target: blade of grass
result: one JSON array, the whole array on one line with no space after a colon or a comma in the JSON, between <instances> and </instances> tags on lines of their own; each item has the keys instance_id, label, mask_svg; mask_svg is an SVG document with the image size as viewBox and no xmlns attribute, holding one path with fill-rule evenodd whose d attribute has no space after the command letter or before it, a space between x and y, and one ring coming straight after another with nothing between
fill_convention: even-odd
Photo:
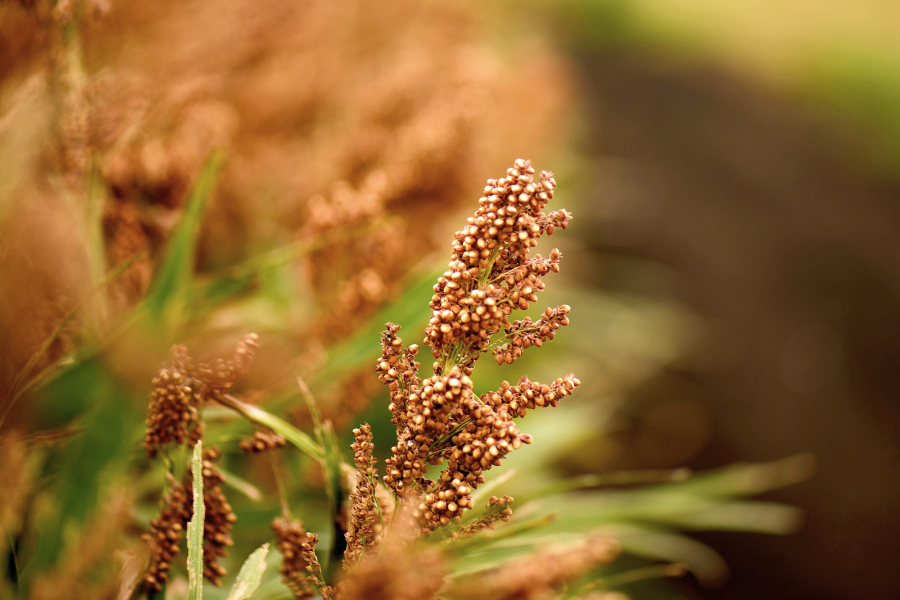
<instances>
[{"instance_id":1,"label":"blade of grass","mask_svg":"<svg viewBox=\"0 0 900 600\"><path fill-rule=\"evenodd\" d=\"M306 402L314 422L317 437L324 450L324 456L323 467L325 471L326 490L329 501L330 515L333 528L331 547L328 556L329 560L324 569L330 576L334 575L335 571L341 563L340 559L343 554L346 544L342 530L337 522L337 517L340 513L344 501L343 478L341 474L342 457L339 444L332 425L330 421L324 421L316 401L303 379L298 377L298 384L302 396Z\"/></svg>"},{"instance_id":2,"label":"blade of grass","mask_svg":"<svg viewBox=\"0 0 900 600\"><path fill-rule=\"evenodd\" d=\"M447 546L449 554L464 555L482 549L502 541L530 533L552 524L558 518L554 512L522 523L503 528L503 529L489 534L485 533Z\"/></svg>"},{"instance_id":3,"label":"blade of grass","mask_svg":"<svg viewBox=\"0 0 900 600\"><path fill-rule=\"evenodd\" d=\"M216 397L216 401L234 410L252 422L265 426L273 430L306 454L318 461L323 461L325 457L324 448L306 434L287 422L274 415L255 406L245 403L230 395L222 394Z\"/></svg>"},{"instance_id":4,"label":"blade of grass","mask_svg":"<svg viewBox=\"0 0 900 600\"><path fill-rule=\"evenodd\" d=\"M603 487L655 483L683 482L690 477L692 472L688 469L680 468L681 469L667 470L627 471L604 474L592 474L571 478L556 482L534 492L517 497L517 501L521 504L529 501L579 490L588 490Z\"/></svg>"},{"instance_id":5,"label":"blade of grass","mask_svg":"<svg viewBox=\"0 0 900 600\"><path fill-rule=\"evenodd\" d=\"M718 497L755 495L804 481L811 476L815 468L815 459L811 453L801 453L774 461L757 463L738 463L710 472L697 475L690 480L680 483L673 487L679 492Z\"/></svg>"},{"instance_id":6,"label":"blade of grass","mask_svg":"<svg viewBox=\"0 0 900 600\"><path fill-rule=\"evenodd\" d=\"M252 553L244 563L239 572L234 585L227 600L246 600L256 591L260 584L262 576L267 567L266 558L270 544L266 543Z\"/></svg>"},{"instance_id":7,"label":"blade of grass","mask_svg":"<svg viewBox=\"0 0 900 600\"><path fill-rule=\"evenodd\" d=\"M251 500L257 502L261 501L263 497L261 491L255 486L246 480L231 472L219 467L219 470L224 479L224 484L241 493Z\"/></svg>"},{"instance_id":8,"label":"blade of grass","mask_svg":"<svg viewBox=\"0 0 900 600\"><path fill-rule=\"evenodd\" d=\"M191 461L191 467L193 478L193 515L188 524L187 533L187 545L188 549L187 566L189 581L188 600L202 600L203 576L203 536L205 516L205 505L203 500L202 453L202 440L196 444Z\"/></svg>"},{"instance_id":9,"label":"blade of grass","mask_svg":"<svg viewBox=\"0 0 900 600\"><path fill-rule=\"evenodd\" d=\"M145 302L150 317L156 324L165 324L171 329L180 324L189 296L198 236L200 231L201 220L205 207L217 181L224 162L224 154L215 150L206 160L191 191L181 220L174 230Z\"/></svg>"}]
</instances>

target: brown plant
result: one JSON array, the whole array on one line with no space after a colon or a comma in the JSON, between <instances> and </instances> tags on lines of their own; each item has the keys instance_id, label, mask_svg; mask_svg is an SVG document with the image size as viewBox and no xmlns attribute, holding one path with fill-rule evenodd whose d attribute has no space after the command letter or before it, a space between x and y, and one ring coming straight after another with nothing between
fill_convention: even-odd
<instances>
[{"instance_id":1,"label":"brown plant","mask_svg":"<svg viewBox=\"0 0 900 600\"><path fill-rule=\"evenodd\" d=\"M508 452L532 440L511 421L529 407L555 405L580 383L572 374L557 380L551 387L532 383L525 378L513 389L506 381L499 391L476 397L470 376L480 355L492 350L501 362L512 362L527 347L552 339L559 327L568 324L568 305L546 309L537 323L528 318L512 322L508 319L514 310L527 309L544 287L543 276L559 270L560 251L553 249L548 259L528 254L543 234L552 234L558 227L564 230L571 215L563 209L545 214L542 210L552 198L556 183L551 173L543 171L537 180L531 163L519 158L503 178L488 180L478 208L463 230L456 233L449 269L438 279L430 305L433 312L425 334L435 360L432 377L423 380L418 376L417 345L404 349L397 326L389 323L382 337L382 356L377 365L378 377L390 390L392 421L398 428L398 439L386 464L385 483L397 492L414 489L422 494L416 515L423 533L458 520L465 510L472 507L470 492L484 481L484 472L499 464ZM435 482L424 478L427 464L441 464L445 459L448 465ZM503 330L503 341L500 345L492 338Z\"/></svg>"}]
</instances>

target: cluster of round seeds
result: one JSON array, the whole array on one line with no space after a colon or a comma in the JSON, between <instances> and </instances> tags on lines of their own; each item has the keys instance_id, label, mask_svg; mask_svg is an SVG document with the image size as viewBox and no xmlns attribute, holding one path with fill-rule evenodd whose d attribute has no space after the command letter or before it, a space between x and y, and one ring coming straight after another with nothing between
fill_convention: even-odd
<instances>
[{"instance_id":1,"label":"cluster of round seeds","mask_svg":"<svg viewBox=\"0 0 900 600\"><path fill-rule=\"evenodd\" d=\"M385 484L399 492L416 482L423 483L423 475L427 463L438 464L440 460L439 452L434 451L433 446L436 441L448 434L457 421L458 410L469 398L474 398L471 379L455 366L444 376L437 374L423 381L420 387L412 388L406 402L406 411L402 421L405 425L398 439L398 444L392 448L392 456L386 460L387 470L384 478Z\"/></svg>"},{"instance_id":2,"label":"cluster of round seeds","mask_svg":"<svg viewBox=\"0 0 900 600\"><path fill-rule=\"evenodd\" d=\"M568 314L571 309L567 304L554 308L547 308L536 323L529 317L516 321L506 328L506 337L510 340L494 350L495 361L499 364L511 364L523 354L524 350L532 346L541 347L544 341L552 340L555 336L555 332L561 327L569 324Z\"/></svg>"},{"instance_id":3,"label":"cluster of round seeds","mask_svg":"<svg viewBox=\"0 0 900 600\"><path fill-rule=\"evenodd\" d=\"M217 447L213 446L204 450L202 467L204 503L206 508L204 524L204 569L203 574L212 584L217 586L221 585L221 577L226 574L226 570L219 562L219 558L227 556L227 548L234 544L230 533L234 523L237 519L221 488L224 478L214 463L221 457L221 452Z\"/></svg>"},{"instance_id":4,"label":"cluster of round seeds","mask_svg":"<svg viewBox=\"0 0 900 600\"><path fill-rule=\"evenodd\" d=\"M483 473L500 462L511 451L532 440L512 423L513 417L536 405L554 404L578 383L572 376L545 389L518 389L505 399L506 389L479 399L474 395L471 378L475 360L490 347L491 337L504 328L508 341L494 352L498 362L512 362L527 348L553 338L558 327L568 323L568 305L546 310L536 323L529 318L510 323L509 316L515 309L527 309L544 287L542 276L559 270L560 251L553 249L548 258L527 256L541 235L565 227L571 216L567 211L541 212L552 196L556 184L550 172L542 172L535 182L535 170L528 161L519 159L503 179L489 180L476 212L456 235L448 270L438 279L429 305L433 311L424 338L435 359L433 377L420 382L415 346L404 352L397 326L389 323L382 337L382 356L377 365L380 380L390 389L392 421L398 428L398 441L386 463L385 484L399 494L408 490L423 494L414 515L423 532L455 520L464 509L471 507L468 492L484 482ZM439 464L446 459L447 466L436 483L423 478L427 464Z\"/></svg>"},{"instance_id":5,"label":"cluster of round seeds","mask_svg":"<svg viewBox=\"0 0 900 600\"><path fill-rule=\"evenodd\" d=\"M563 210L546 215L540 211L552 197L556 184L550 172L542 172L539 181L534 180L535 171L528 161L519 158L504 178L488 180L484 195L474 216L468 219L467 226L456 234L449 268L437 282L430 306L434 312L426 330L426 343L431 346L433 355L438 358L462 349L468 353L482 349L489 343L490 337L502 327L513 309L527 307L528 302L536 301L535 293L544 287L538 281L541 275L558 268L558 250L549 259L528 260L528 253L543 233L551 233L557 227L564 227L571 216Z\"/></svg>"},{"instance_id":6,"label":"cluster of round seeds","mask_svg":"<svg viewBox=\"0 0 900 600\"><path fill-rule=\"evenodd\" d=\"M280 517L273 520L272 527L275 534L277 547L283 558L282 565L279 570L282 575L282 580L291 591L296 600L304 600L313 598L316 592L316 588L309 580L309 574L307 569L310 565L304 546L309 543L307 532L299 520L289 521Z\"/></svg>"},{"instance_id":7,"label":"cluster of round seeds","mask_svg":"<svg viewBox=\"0 0 900 600\"><path fill-rule=\"evenodd\" d=\"M147 430L145 434L144 447L149 457L155 457L160 449L167 444L181 444L190 438L190 429L198 423L198 413L191 401L191 390L181 372L170 368L162 368L152 380L153 389L150 400L147 421Z\"/></svg>"},{"instance_id":8,"label":"cluster of round seeds","mask_svg":"<svg viewBox=\"0 0 900 600\"><path fill-rule=\"evenodd\" d=\"M198 363L191 373L192 377L202 382L207 388L220 392L224 392L231 388L236 381L247 374L255 352L258 348L258 336L254 333L246 335L236 346L234 354L230 359L216 359L209 363Z\"/></svg>"},{"instance_id":9,"label":"cluster of round seeds","mask_svg":"<svg viewBox=\"0 0 900 600\"><path fill-rule=\"evenodd\" d=\"M446 525L453 521L457 522L460 516L465 509L473 507L473 501L470 496L471 488L460 479L454 478L440 489L424 494L422 501L413 513L420 527L427 531L441 525Z\"/></svg>"},{"instance_id":10,"label":"cluster of round seeds","mask_svg":"<svg viewBox=\"0 0 900 600\"><path fill-rule=\"evenodd\" d=\"M242 451L249 454L261 453L267 451L276 450L282 448L286 445L286 441L284 437L271 430L259 430L255 432L252 438L240 441L239 447Z\"/></svg>"},{"instance_id":11,"label":"cluster of round seeds","mask_svg":"<svg viewBox=\"0 0 900 600\"><path fill-rule=\"evenodd\" d=\"M396 426L401 427L406 423L408 396L422 384L418 376L419 363L415 361L418 350L418 346L414 344L404 351L402 340L397 334L401 326L387 322L385 331L382 335L382 357L377 361L376 370L380 381L388 388L391 400L390 409L392 416L392 421Z\"/></svg>"},{"instance_id":12,"label":"cluster of round seeds","mask_svg":"<svg viewBox=\"0 0 900 600\"><path fill-rule=\"evenodd\" d=\"M463 418L468 421L462 430L452 437L452 444L440 454L447 459L447 468L441 474L432 493L427 494L424 502L425 510L420 507L419 524L425 531L446 524L458 517L462 509L471 507L471 502L449 501L445 496L456 498L459 494L459 485L463 486L466 493L484 482L484 472L500 464L502 460L511 450L519 448L524 443L531 443L531 436L520 432L509 416L505 406L496 411L472 395L464 405Z\"/></svg>"},{"instance_id":13,"label":"cluster of round seeds","mask_svg":"<svg viewBox=\"0 0 900 600\"><path fill-rule=\"evenodd\" d=\"M375 460L372 455L373 449L371 427L367 423L354 430L355 442L350 446L354 453L354 462L357 468L356 484L351 496L352 503L349 526L346 534L347 548L344 554L344 568L348 571L356 566L366 547L374 545L377 541L374 527L377 519L377 511L375 502L376 482Z\"/></svg>"},{"instance_id":14,"label":"cluster of round seeds","mask_svg":"<svg viewBox=\"0 0 900 600\"><path fill-rule=\"evenodd\" d=\"M144 579L149 588L155 591L160 591L168 579L168 575L173 559L179 552L179 546L185 528L191 517L191 503L188 490L184 486L173 482L164 501L164 505L158 518L150 519L150 532L141 537L149 545L151 552L151 565Z\"/></svg>"},{"instance_id":15,"label":"cluster of round seeds","mask_svg":"<svg viewBox=\"0 0 900 600\"><path fill-rule=\"evenodd\" d=\"M482 395L481 399L484 403L497 407L504 407L514 417L521 417L525 415L527 409L533 409L537 407L550 406L555 407L561 398L570 395L581 382L570 373L563 378L557 378L550 386L531 381L524 375L514 387L508 381L503 381L499 390Z\"/></svg>"}]
</instances>

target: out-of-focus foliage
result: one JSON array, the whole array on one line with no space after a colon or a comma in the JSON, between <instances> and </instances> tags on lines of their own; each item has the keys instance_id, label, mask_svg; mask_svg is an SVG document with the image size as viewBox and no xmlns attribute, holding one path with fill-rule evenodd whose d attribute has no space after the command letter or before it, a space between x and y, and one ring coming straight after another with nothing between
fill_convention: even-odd
<instances>
[{"instance_id":1,"label":"out-of-focus foliage","mask_svg":"<svg viewBox=\"0 0 900 600\"><path fill-rule=\"evenodd\" d=\"M151 376L173 342L196 341L211 355L236 331L258 330L270 348L243 391L258 402L236 404L207 409L207 439L223 448L226 479L238 519L228 570L270 538L269 522L281 511L279 488L326 548L337 546L333 519L339 511L349 427L367 413L383 455L393 434L383 400L368 384L382 324L389 319L418 334L429 316L423 310L443 261L427 254L446 243L444 217L478 194L480 182L503 153L527 154L550 138L567 88L564 66L539 38L519 40L479 26L475 9L408 4L333 9L326 1L304 11L278 2L245 23L252 2L115 7L105 22L80 32L67 25L56 43L53 18L8 3L0 6L4 27L20 26L21 63L1 70L0 228L9 233L0 266L4 334L4 440L25 440L27 453L9 445L21 475L0 507L7 569L0 593L41 599L76 581L96 588L66 588L74 598L87 589L97 598L136 593L147 551L137 537L158 510L165 469L145 459L140 448ZM741 499L802 480L810 470L807 457L732 468L682 481L684 472L584 477L561 483L571 454L610 451L603 438L613 411L636 386L687 351L695 340L691 316L677 306L577 290L578 273L540 301L572 304L574 323L545 353L507 367L485 366L477 385L494 390L501 380L568 370L590 374L582 391L557 412L524 421L538 442L511 459L494 491L520 494L515 521L456 551L456 577L491 568L554 540L576 543L588 530L609 533L634 557L683 563L703 582L721 578L725 567L716 552L679 531L713 529L785 534L797 527L800 515L791 507ZM271 474L264 457L241 455L235 442L251 432L250 422L268 426L294 445L280 459L286 482ZM232 594L261 582L254 598L286 597L275 566L280 556L259 549L247 559ZM172 599L199 593L179 565L165 594ZM92 564L72 559L97 530L105 534ZM325 403L302 405L293 381L299 373ZM622 5L607 3L590 23L632 18ZM95 525L117 499L129 508L110 513L109 532ZM508 47L498 53L478 39L500 36ZM205 586L203 598L229 598L227 589ZM173 470L181 476L188 455L172 456ZM43 36L46 48L23 39L23 32ZM66 76L38 66L46 58Z\"/></svg>"}]
</instances>

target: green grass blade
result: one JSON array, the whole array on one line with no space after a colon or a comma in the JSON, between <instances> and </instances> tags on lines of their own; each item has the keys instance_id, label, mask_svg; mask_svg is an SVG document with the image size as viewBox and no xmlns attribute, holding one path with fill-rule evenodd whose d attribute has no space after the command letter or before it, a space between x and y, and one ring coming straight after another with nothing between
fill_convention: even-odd
<instances>
[{"instance_id":1,"label":"green grass blade","mask_svg":"<svg viewBox=\"0 0 900 600\"><path fill-rule=\"evenodd\" d=\"M188 596L189 600L202 600L203 574L203 536L205 516L205 507L203 499L202 452L202 440L196 444L194 449L191 464L193 479L193 516L188 524L187 533L187 540L188 550L187 565L189 580L189 589Z\"/></svg>"},{"instance_id":2,"label":"green grass blade","mask_svg":"<svg viewBox=\"0 0 900 600\"><path fill-rule=\"evenodd\" d=\"M45 489L52 498L52 510L35 525L35 555L28 565L24 577L30 579L43 576L54 564L65 549L68 532L77 531L94 515L111 482L127 477L129 456L135 440L140 438L145 414L135 393L109 374L101 360L92 359L64 372L34 397L35 405L41 409L35 413L35 430L77 429L77 433L67 440L63 449L54 449L50 458L54 468Z\"/></svg>"},{"instance_id":3,"label":"green grass blade","mask_svg":"<svg viewBox=\"0 0 900 600\"><path fill-rule=\"evenodd\" d=\"M234 473L219 467L219 470L224 479L223 484L239 492L254 502L260 502L263 498L262 492L250 482Z\"/></svg>"},{"instance_id":4,"label":"green grass blade","mask_svg":"<svg viewBox=\"0 0 900 600\"><path fill-rule=\"evenodd\" d=\"M625 471L609 473L584 475L555 482L543 488L517 497L517 501L521 504L530 501L580 490L587 490L605 487L620 486L631 486L639 484L651 484L681 482L690 478L692 474L689 469L681 468L672 470L659 470Z\"/></svg>"},{"instance_id":5,"label":"green grass blade","mask_svg":"<svg viewBox=\"0 0 900 600\"><path fill-rule=\"evenodd\" d=\"M250 421L269 428L273 430L306 454L319 461L324 461L325 453L321 445L317 443L308 435L282 419L255 406L243 402L232 396L223 394L215 398L218 402L236 411Z\"/></svg>"},{"instance_id":6,"label":"green grass blade","mask_svg":"<svg viewBox=\"0 0 900 600\"><path fill-rule=\"evenodd\" d=\"M329 560L325 568L326 572L332 575L339 564L345 548L345 539L336 519L341 510L345 496L343 488L343 482L341 465L343 460L338 440L330 421L323 421L319 408L314 398L303 380L298 377L298 386L312 416L316 430L316 435L324 450L324 457L323 466L325 473L326 489L329 501L330 513L334 533L330 550L328 554Z\"/></svg>"},{"instance_id":7,"label":"green grass blade","mask_svg":"<svg viewBox=\"0 0 900 600\"><path fill-rule=\"evenodd\" d=\"M260 584L262 576L267 567L266 558L270 545L266 543L252 553L244 563L240 570L230 594L227 600L246 600L256 591Z\"/></svg>"},{"instance_id":8,"label":"green grass blade","mask_svg":"<svg viewBox=\"0 0 900 600\"><path fill-rule=\"evenodd\" d=\"M149 315L154 322L163 323L170 327L176 327L180 322L189 299L197 244L203 212L224 164L224 154L214 151L205 162L190 193L182 218L171 236L163 258L146 300L146 305Z\"/></svg>"},{"instance_id":9,"label":"green grass blade","mask_svg":"<svg viewBox=\"0 0 900 600\"><path fill-rule=\"evenodd\" d=\"M772 461L756 463L737 463L711 472L699 474L687 481L678 484L673 488L680 492L715 497L726 497L755 495L802 482L811 476L815 468L815 457L807 452Z\"/></svg>"}]
</instances>

